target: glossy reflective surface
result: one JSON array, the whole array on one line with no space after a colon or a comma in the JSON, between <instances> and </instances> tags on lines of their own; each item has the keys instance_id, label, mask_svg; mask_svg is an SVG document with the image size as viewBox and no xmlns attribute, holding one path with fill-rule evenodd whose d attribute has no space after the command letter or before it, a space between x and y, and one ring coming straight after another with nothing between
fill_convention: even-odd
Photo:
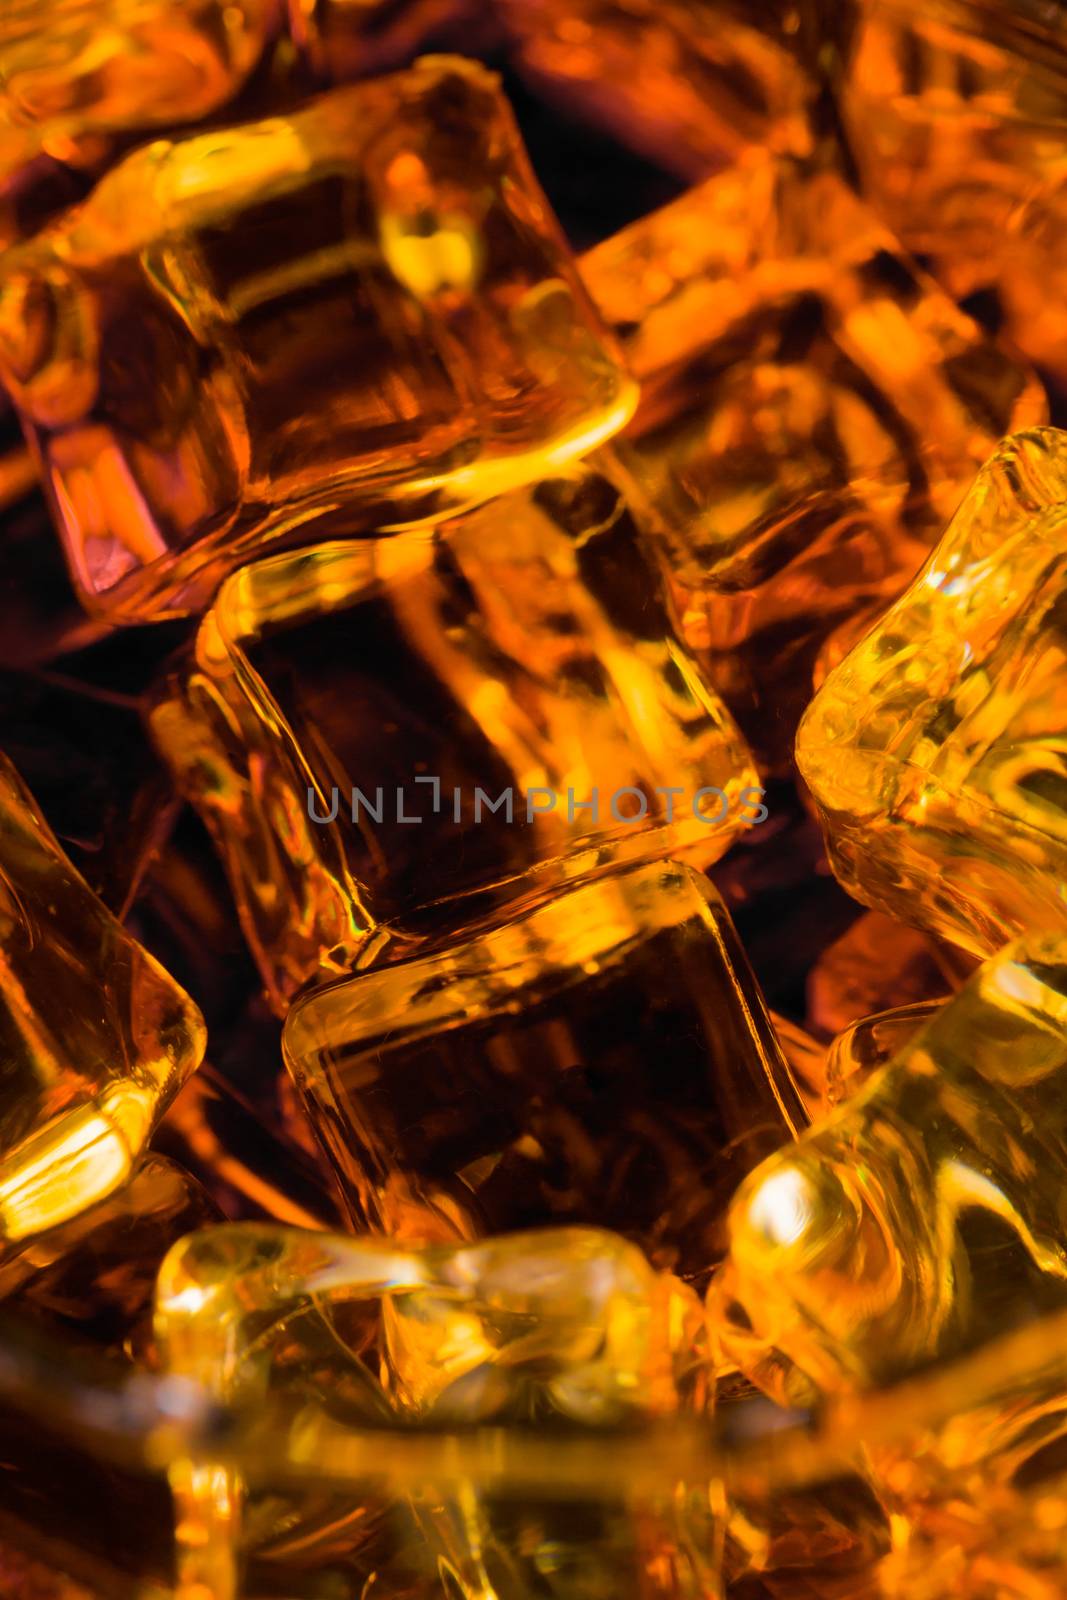
<instances>
[{"instance_id":1,"label":"glossy reflective surface","mask_svg":"<svg viewBox=\"0 0 1067 1600\"><path fill-rule=\"evenodd\" d=\"M827 678L804 718L797 740L797 761L821 811L836 872L857 897L979 954L998 948L1013 933L1032 927L1051 932L1064 927L1063 688L1059 598L1064 560L1064 509L1067 498L1067 434L1047 428L1009 438L983 469L957 515L911 588Z\"/></svg>"},{"instance_id":2,"label":"glossy reflective surface","mask_svg":"<svg viewBox=\"0 0 1067 1600\"><path fill-rule=\"evenodd\" d=\"M712 1302L712 1325L746 1370L776 1393L794 1396L869 1387L959 1352L1067 1303L1067 1257L1060 1201L1067 1077L1067 974L1059 941L1032 937L1001 951L980 968L953 1000L933 1011L918 1030L905 1029L899 1051L829 1118L745 1180L731 1207L731 1250Z\"/></svg>"},{"instance_id":3,"label":"glossy reflective surface","mask_svg":"<svg viewBox=\"0 0 1067 1600\"><path fill-rule=\"evenodd\" d=\"M454 937L435 956L403 962L306 995L290 1011L283 1040L287 1061L321 1140L342 1178L354 1226L419 1241L480 1235L561 1221L607 1225L640 1242L655 1263L702 1279L722 1250L722 1209L737 1181L766 1151L786 1142L806 1118L725 910L705 879L674 864L626 870L573 889L477 938Z\"/></svg>"},{"instance_id":4,"label":"glossy reflective surface","mask_svg":"<svg viewBox=\"0 0 1067 1600\"><path fill-rule=\"evenodd\" d=\"M0 370L40 458L73 578L86 603L131 621L165 616L203 604L226 571L315 516L345 512L351 527L404 526L490 497L587 451L627 418L636 397L575 273L494 77L473 62L429 57L408 73L336 93L288 115L136 151L103 179L87 203L5 256L0 267Z\"/></svg>"},{"instance_id":5,"label":"glossy reflective surface","mask_svg":"<svg viewBox=\"0 0 1067 1600\"><path fill-rule=\"evenodd\" d=\"M491 911L502 912L621 860L680 855L706 865L766 812L745 742L674 631L661 581L626 504L603 478L583 472L550 480L429 534L331 545L249 567L229 581L200 629L192 663L164 689L150 719L155 739L221 845L255 951L279 1010L307 978L341 974L372 950L371 931L385 923L402 937L446 933Z\"/></svg>"},{"instance_id":6,"label":"glossy reflective surface","mask_svg":"<svg viewBox=\"0 0 1067 1600\"><path fill-rule=\"evenodd\" d=\"M204 1054L204 1028L198 1009L149 954L127 934L65 858L29 794L9 764L0 765L0 962L3 974L0 1026L4 1040L0 1108L0 1239L17 1240L71 1218L127 1181L163 1108Z\"/></svg>"}]
</instances>

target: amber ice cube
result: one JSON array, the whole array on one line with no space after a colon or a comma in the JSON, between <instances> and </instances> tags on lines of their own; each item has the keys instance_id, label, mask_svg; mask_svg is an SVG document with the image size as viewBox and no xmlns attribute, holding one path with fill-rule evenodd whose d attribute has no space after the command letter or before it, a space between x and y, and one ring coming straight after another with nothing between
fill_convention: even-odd
<instances>
[{"instance_id":1,"label":"amber ice cube","mask_svg":"<svg viewBox=\"0 0 1067 1600\"><path fill-rule=\"evenodd\" d=\"M1064 248L1067 207L1060 154L1067 132L1067 57L1062 6L1055 0L1017 0L1011 6L976 0L860 0L842 53L838 99L864 188L908 246L924 256L954 296L980 296L1011 338L1035 360L1062 379L1067 373Z\"/></svg>"},{"instance_id":2,"label":"amber ice cube","mask_svg":"<svg viewBox=\"0 0 1067 1600\"><path fill-rule=\"evenodd\" d=\"M351 532L431 520L530 480L589 449L627 420L636 394L578 279L493 74L460 58L434 57L401 74L331 93L286 116L139 149L104 178L85 204L4 257L0 270L0 370L40 460L72 576L87 606L121 620L145 620L189 610L210 595L226 571L327 513Z\"/></svg>"},{"instance_id":3,"label":"amber ice cube","mask_svg":"<svg viewBox=\"0 0 1067 1600\"><path fill-rule=\"evenodd\" d=\"M836 629L884 610L920 566L977 469L1007 429L1044 420L1044 393L1025 365L993 344L910 260L837 175L792 161L750 158L586 254L582 268L605 317L619 332L642 389L641 405L629 430L606 450L604 459L658 542L674 577L682 632L741 725L764 774L785 775L823 641Z\"/></svg>"},{"instance_id":4,"label":"amber ice cube","mask_svg":"<svg viewBox=\"0 0 1067 1600\"><path fill-rule=\"evenodd\" d=\"M601 477L577 470L450 523L438 538L415 531L393 540L339 542L257 563L230 578L201 626L192 663L165 687L151 714L152 731L184 791L206 818L227 863L246 931L277 1009L310 977L348 972L380 923L420 937L455 926L621 860L679 854L706 866L765 811L745 743L673 631L661 583L623 500Z\"/></svg>"},{"instance_id":5,"label":"amber ice cube","mask_svg":"<svg viewBox=\"0 0 1067 1600\"><path fill-rule=\"evenodd\" d=\"M299 1387L302 1372L297 1353L306 1336L306 1359L321 1363L319 1323L334 1309L354 1308L351 1329L365 1325L366 1339L333 1348L338 1366L361 1367L368 1416L388 1410L413 1418L457 1421L514 1420L552 1414L583 1422L614 1422L637 1409L649 1416L676 1409L683 1389L697 1381L702 1341L697 1297L673 1276L655 1271L633 1244L594 1228L545 1229L477 1243L413 1249L410 1243L244 1222L203 1229L176 1243L162 1265L156 1287L155 1328L166 1369L196 1379L221 1398L280 1384Z\"/></svg>"},{"instance_id":6,"label":"amber ice cube","mask_svg":"<svg viewBox=\"0 0 1067 1600\"><path fill-rule=\"evenodd\" d=\"M614 449L678 580L689 588L735 590L762 583L799 556L831 548L838 558L811 573L809 606L835 607L899 590L955 507L975 471L1005 432L1045 419L1044 393L1027 367L995 345L900 250L886 230L837 175L786 159L741 162L584 255L582 273L605 318L621 334L629 362L642 387L639 412ZM888 546L885 557L872 556L869 546Z\"/></svg>"},{"instance_id":7,"label":"amber ice cube","mask_svg":"<svg viewBox=\"0 0 1067 1600\"><path fill-rule=\"evenodd\" d=\"M124 930L70 865L13 768L0 756L0 964L3 970L3 1076L0 1088L0 1241L15 1241L69 1219L114 1191L129 1177L162 1110L204 1054L204 1030L199 1011L184 992Z\"/></svg>"},{"instance_id":8,"label":"amber ice cube","mask_svg":"<svg viewBox=\"0 0 1067 1600\"><path fill-rule=\"evenodd\" d=\"M562 1222L607 1226L639 1242L655 1263L694 1277L705 1273L721 1253L723 1209L735 1184L765 1153L786 1142L807 1119L725 908L707 880L688 868L669 863L625 869L567 891L499 928L449 942L439 951L305 993L290 1011L283 1038L286 1061L341 1182L354 1227L418 1241L465 1238Z\"/></svg>"},{"instance_id":9,"label":"amber ice cube","mask_svg":"<svg viewBox=\"0 0 1067 1600\"><path fill-rule=\"evenodd\" d=\"M196 1178L176 1163L150 1151L125 1185L71 1219L9 1248L0 1264L0 1298L4 1313L14 1311L81 1340L90 1339L114 1352L144 1360L151 1356L151 1308L156 1275L166 1253L181 1237L221 1220L221 1213Z\"/></svg>"},{"instance_id":10,"label":"amber ice cube","mask_svg":"<svg viewBox=\"0 0 1067 1600\"><path fill-rule=\"evenodd\" d=\"M794 1398L876 1385L978 1345L1067 1302L1067 1239L1062 1206L1062 1177L1067 1161L1067 967L1059 940L1032 936L1006 947L981 967L953 1000L933 1012L893 1058L835 1113L748 1176L730 1208L730 1251L709 1304L717 1334L744 1371L781 1397Z\"/></svg>"},{"instance_id":11,"label":"amber ice cube","mask_svg":"<svg viewBox=\"0 0 1067 1600\"><path fill-rule=\"evenodd\" d=\"M299 1426L302 1452L313 1452L321 1430L391 1422L539 1424L543 1427L613 1427L702 1405L706 1368L699 1302L677 1279L655 1272L632 1244L594 1229L552 1229L468 1246L413 1250L399 1242L246 1224L206 1230L177 1244L162 1266L156 1296L156 1333L167 1372L197 1381L219 1399L288 1412ZM645 1597L709 1592L671 1586L666 1538L652 1561L650 1517L607 1488L581 1505L548 1491L516 1503L461 1484L448 1492L423 1484L409 1504L376 1485L354 1506L351 1493L328 1489L268 1493L242 1482L242 1472L202 1459L176 1463L172 1474L179 1510L179 1570L186 1584L204 1583L213 1600L230 1600L244 1574L253 1592L308 1592L311 1572L332 1572L342 1594L363 1592L356 1575L384 1595L441 1595L439 1561L454 1573L456 1594L557 1592L583 1600L606 1594ZM569 1574L567 1587L542 1591L538 1570ZM500 1585L486 1590L486 1563Z\"/></svg>"},{"instance_id":12,"label":"amber ice cube","mask_svg":"<svg viewBox=\"0 0 1067 1600\"><path fill-rule=\"evenodd\" d=\"M0 20L0 247L17 236L27 188L59 185L58 167L91 168L105 158L115 138L197 120L232 98L258 60L277 19L277 0L185 0L178 6L163 0L6 0Z\"/></svg>"},{"instance_id":13,"label":"amber ice cube","mask_svg":"<svg viewBox=\"0 0 1067 1600\"><path fill-rule=\"evenodd\" d=\"M754 147L804 154L813 146L809 112L816 90L794 55L798 7L762 0L756 27L752 8L740 0L598 0L496 0L513 43L517 68L541 92L605 127L616 138L694 183Z\"/></svg>"},{"instance_id":14,"label":"amber ice cube","mask_svg":"<svg viewBox=\"0 0 1067 1600\"><path fill-rule=\"evenodd\" d=\"M797 734L797 761L822 814L832 866L847 889L868 904L927 929L980 955L997 948L1016 932L1067 928L1062 888L1067 862L1067 805L1062 753L1067 721L1061 616L1067 563L1067 433L1042 428L1008 439L984 468L930 559L906 593L825 680Z\"/></svg>"}]
</instances>

